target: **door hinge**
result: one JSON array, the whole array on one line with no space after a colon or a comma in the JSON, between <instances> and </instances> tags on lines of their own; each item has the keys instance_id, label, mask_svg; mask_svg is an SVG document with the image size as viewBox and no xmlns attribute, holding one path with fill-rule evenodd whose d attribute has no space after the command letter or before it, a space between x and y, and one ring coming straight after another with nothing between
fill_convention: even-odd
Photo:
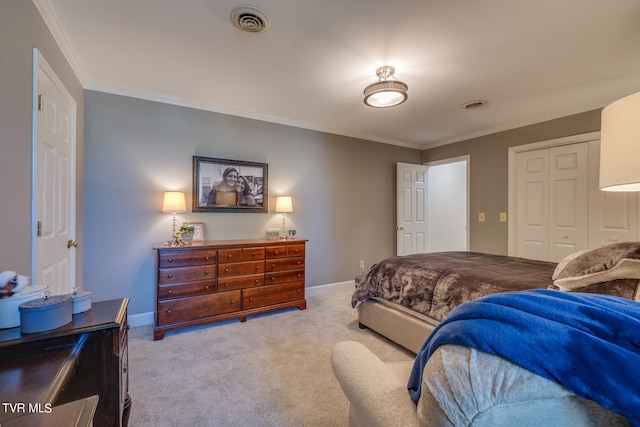
<instances>
[{"instance_id":1,"label":"door hinge","mask_svg":"<svg viewBox=\"0 0 640 427\"><path fill-rule=\"evenodd\" d=\"M42 221L37 221L37 237L41 237L42 235Z\"/></svg>"},{"instance_id":2,"label":"door hinge","mask_svg":"<svg viewBox=\"0 0 640 427\"><path fill-rule=\"evenodd\" d=\"M40 94L38 96L38 111L42 111L43 107L42 102L43 104L43 96L44 95Z\"/></svg>"}]
</instances>

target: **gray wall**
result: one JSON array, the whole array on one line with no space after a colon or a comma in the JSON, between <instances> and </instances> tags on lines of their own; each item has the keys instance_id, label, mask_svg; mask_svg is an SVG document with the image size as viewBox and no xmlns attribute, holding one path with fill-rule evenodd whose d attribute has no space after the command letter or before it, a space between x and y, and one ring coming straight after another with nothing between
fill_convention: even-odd
<instances>
[{"instance_id":1,"label":"gray wall","mask_svg":"<svg viewBox=\"0 0 640 427\"><path fill-rule=\"evenodd\" d=\"M80 85L34 5L32 1L20 0L1 0L0 5L0 215L0 233L2 240L0 247L0 271L11 270L26 275L31 275L31 243L33 226L31 222L32 152L33 47L38 48L77 103L78 112L77 123L77 207L76 218L79 232L75 237L82 242L82 200L81 196L83 173L82 163L83 151L83 93ZM76 277L82 277L82 251L78 251Z\"/></svg>"},{"instance_id":2,"label":"gray wall","mask_svg":"<svg viewBox=\"0 0 640 427\"><path fill-rule=\"evenodd\" d=\"M266 227L281 227L281 215L273 213L275 195L289 194L293 197L294 212L287 215L289 228L296 228L299 237L309 240L307 250L307 287L352 280L358 271L358 261L363 258L367 267L381 259L395 254L395 162L420 163L420 151L182 107L92 91L85 91L84 270L84 287L92 291L96 300L126 296L131 298L130 312L134 314L154 311L156 259L150 245L170 239L171 215L161 213L162 195L165 190L185 191L187 198L188 212L179 215L178 223L188 220L205 222L206 240L264 237ZM269 213L191 213L192 159L193 155L268 163L269 171Z\"/></svg>"},{"instance_id":3,"label":"gray wall","mask_svg":"<svg viewBox=\"0 0 640 427\"><path fill-rule=\"evenodd\" d=\"M499 212L508 212L508 148L514 146L600 130L600 109L497 133L423 151L422 161L426 162L464 155L470 155L470 250L504 255L508 254L508 223L499 223ZM478 212L486 212L486 221L482 223L478 221Z\"/></svg>"}]
</instances>

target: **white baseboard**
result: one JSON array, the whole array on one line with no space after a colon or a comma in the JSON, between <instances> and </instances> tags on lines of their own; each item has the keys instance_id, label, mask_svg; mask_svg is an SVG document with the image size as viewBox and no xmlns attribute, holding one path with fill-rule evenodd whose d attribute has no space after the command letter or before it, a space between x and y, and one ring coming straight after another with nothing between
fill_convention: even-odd
<instances>
[{"instance_id":1,"label":"white baseboard","mask_svg":"<svg viewBox=\"0 0 640 427\"><path fill-rule=\"evenodd\" d=\"M136 327L149 325L153 325L155 322L155 312L146 312L148 313L132 314L128 314L128 322L130 327Z\"/></svg>"},{"instance_id":2,"label":"white baseboard","mask_svg":"<svg viewBox=\"0 0 640 427\"><path fill-rule=\"evenodd\" d=\"M354 290L355 286L354 280L348 281L305 288L305 293L306 297L330 294L331 293L336 293L349 290ZM155 321L155 312L146 312L148 313L133 314L128 316L128 322L131 327L137 327L149 325L153 325Z\"/></svg>"}]
</instances>

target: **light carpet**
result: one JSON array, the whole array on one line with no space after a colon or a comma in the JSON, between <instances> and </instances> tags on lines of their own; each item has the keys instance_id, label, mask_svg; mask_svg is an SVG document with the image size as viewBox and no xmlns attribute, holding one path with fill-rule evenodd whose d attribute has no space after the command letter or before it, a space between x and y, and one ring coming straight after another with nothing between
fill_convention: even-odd
<instances>
[{"instance_id":1,"label":"light carpet","mask_svg":"<svg viewBox=\"0 0 640 427\"><path fill-rule=\"evenodd\" d=\"M129 423L130 427L163 426L243 426L348 426L348 402L331 370L330 355L333 345L344 340L360 341L385 362L413 360L415 355L372 331L358 328L357 312L350 307L351 292L343 292L309 297L307 310L292 309L248 318L247 322L229 321L167 333L165 339L153 342L152 326L133 328L129 336L129 389L133 404Z\"/></svg>"}]
</instances>

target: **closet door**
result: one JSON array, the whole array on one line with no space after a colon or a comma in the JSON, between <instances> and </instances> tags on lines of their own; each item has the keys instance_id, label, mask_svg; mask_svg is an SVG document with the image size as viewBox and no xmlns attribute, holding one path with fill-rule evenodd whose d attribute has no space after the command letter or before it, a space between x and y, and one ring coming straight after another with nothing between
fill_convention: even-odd
<instances>
[{"instance_id":1,"label":"closet door","mask_svg":"<svg viewBox=\"0 0 640 427\"><path fill-rule=\"evenodd\" d=\"M600 141L590 141L589 146L589 156L590 170L594 172L590 174L589 194L590 216L589 245L591 249L617 242L636 241L639 220L637 214L637 193L623 192L604 192L599 189L599 167Z\"/></svg>"},{"instance_id":2,"label":"closet door","mask_svg":"<svg viewBox=\"0 0 640 427\"><path fill-rule=\"evenodd\" d=\"M559 262L569 254L589 247L589 154L588 143L581 143L551 148L548 155L549 164L549 261Z\"/></svg>"},{"instance_id":3,"label":"closet door","mask_svg":"<svg viewBox=\"0 0 640 427\"><path fill-rule=\"evenodd\" d=\"M548 239L549 233L548 210L548 149L518 153L516 159L517 186L516 201L516 256L531 259L548 260L549 246Z\"/></svg>"}]
</instances>

